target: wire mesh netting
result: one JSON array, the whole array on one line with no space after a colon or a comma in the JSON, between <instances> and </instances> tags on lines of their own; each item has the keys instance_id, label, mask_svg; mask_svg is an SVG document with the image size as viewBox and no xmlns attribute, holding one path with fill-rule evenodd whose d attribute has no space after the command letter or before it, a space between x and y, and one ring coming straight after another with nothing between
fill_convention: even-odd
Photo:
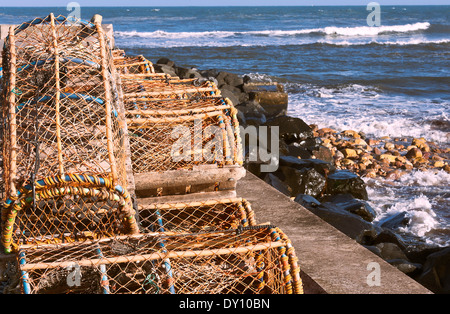
<instances>
[{"instance_id":1,"label":"wire mesh netting","mask_svg":"<svg viewBox=\"0 0 450 314\"><path fill-rule=\"evenodd\" d=\"M70 223L80 223L66 216L50 227L38 222L57 213L69 209L73 217L81 215L89 216L89 211L110 210L119 211L120 206L125 206L124 211L131 212L131 201L126 189L127 183L126 162L124 149L125 139L122 127L125 122L116 83L116 75L108 40L103 31L100 20L88 22L51 14L44 18L38 18L11 28L3 49L3 65L4 73L2 101L3 105L2 115L4 119L3 132L3 164L5 187L5 203L2 213L2 224L10 227L8 215L20 214L27 216L27 223L9 232L17 233L28 238L42 238L42 227L54 232L50 237L63 234L65 226ZM101 201L97 194L116 195L119 190L125 204Z\"/></svg>"},{"instance_id":2,"label":"wire mesh netting","mask_svg":"<svg viewBox=\"0 0 450 314\"><path fill-rule=\"evenodd\" d=\"M139 222L143 232L153 232L157 231L166 232L189 233L215 231L220 230L235 229L242 225L244 227L256 225L255 216L250 204L247 200L240 198L233 199L205 200L193 202L173 202L157 203L139 206Z\"/></svg>"},{"instance_id":3,"label":"wire mesh netting","mask_svg":"<svg viewBox=\"0 0 450 314\"><path fill-rule=\"evenodd\" d=\"M277 228L269 226L258 226L258 228L184 235L167 235L162 233L120 237L80 243L68 243L57 245L47 245L32 249L22 249L14 266L21 275L16 281L25 281L26 288L32 293L120 293L146 294L187 293L193 294L208 293L224 294L259 293L302 293L302 286L295 252L286 236Z\"/></svg>"},{"instance_id":4,"label":"wire mesh netting","mask_svg":"<svg viewBox=\"0 0 450 314\"><path fill-rule=\"evenodd\" d=\"M219 91L213 82L207 80L189 79L182 79L159 73L151 73L143 68L140 73L137 69L133 74L121 74L121 82L131 150L131 157L134 173L140 173L181 169L192 169L193 165L206 164L215 164L220 167L226 165L242 165L242 151L237 112L230 100L221 96ZM115 63L125 67L125 60L132 66L134 60L126 57L115 58Z\"/></svg>"}]
</instances>

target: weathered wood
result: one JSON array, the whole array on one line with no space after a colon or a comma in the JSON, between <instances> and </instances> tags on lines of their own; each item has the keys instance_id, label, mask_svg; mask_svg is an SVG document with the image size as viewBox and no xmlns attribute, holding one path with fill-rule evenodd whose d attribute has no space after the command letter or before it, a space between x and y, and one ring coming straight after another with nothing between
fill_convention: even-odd
<instances>
[{"instance_id":1,"label":"weathered wood","mask_svg":"<svg viewBox=\"0 0 450 314\"><path fill-rule=\"evenodd\" d=\"M227 198L231 198L231 199L236 197L236 191L232 190L228 190L226 191L220 191L208 192L196 193L181 195L169 195L156 197L140 198L137 201L139 209L142 209L149 205L153 206L153 205L157 204L175 202L177 203L182 202L191 202L213 200L217 200Z\"/></svg>"},{"instance_id":2,"label":"weathered wood","mask_svg":"<svg viewBox=\"0 0 450 314\"><path fill-rule=\"evenodd\" d=\"M198 166L191 170L171 170L163 172L157 172L141 173L135 174L135 185L136 191L158 188L166 188L174 186L181 186L205 184L209 183L233 181L236 182L245 175L245 169L240 166L226 166L222 168L206 166L207 167Z\"/></svg>"}]
</instances>

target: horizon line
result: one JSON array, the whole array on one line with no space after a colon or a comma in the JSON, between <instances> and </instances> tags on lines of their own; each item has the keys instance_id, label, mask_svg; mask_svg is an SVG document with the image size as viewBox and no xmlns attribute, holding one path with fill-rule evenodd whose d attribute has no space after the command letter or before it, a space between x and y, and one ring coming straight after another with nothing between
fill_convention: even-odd
<instances>
[{"instance_id":1,"label":"horizon line","mask_svg":"<svg viewBox=\"0 0 450 314\"><path fill-rule=\"evenodd\" d=\"M88 5L82 5L82 7L90 7L94 8L109 7L146 7L159 8L182 7L317 7L340 6L348 6L361 7L365 7L368 5L343 4L339 4L303 5L286 5L280 4L282 5L167 5L161 6L139 5L100 5L96 6ZM380 4L380 6L410 6L408 7L417 6L450 6L449 4ZM50 6L46 5L38 6L27 6L29 5L21 6L11 6L5 5L2 7L17 8L37 8L35 7L44 8L66 8L66 6Z\"/></svg>"}]
</instances>

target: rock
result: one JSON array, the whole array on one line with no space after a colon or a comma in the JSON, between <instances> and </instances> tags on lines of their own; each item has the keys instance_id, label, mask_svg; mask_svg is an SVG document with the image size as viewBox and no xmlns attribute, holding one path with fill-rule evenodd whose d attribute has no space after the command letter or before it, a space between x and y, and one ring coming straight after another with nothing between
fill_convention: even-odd
<instances>
[{"instance_id":1,"label":"rock","mask_svg":"<svg viewBox=\"0 0 450 314\"><path fill-rule=\"evenodd\" d=\"M414 148L409 149L405 156L409 159L411 160L412 159L419 158L423 156L422 151L416 147L412 147Z\"/></svg>"},{"instance_id":2,"label":"rock","mask_svg":"<svg viewBox=\"0 0 450 314\"><path fill-rule=\"evenodd\" d=\"M216 69L209 69L207 70L200 70L199 72L203 77L208 78L208 79L213 77L214 79L219 73L220 72Z\"/></svg>"},{"instance_id":3,"label":"rock","mask_svg":"<svg viewBox=\"0 0 450 314\"><path fill-rule=\"evenodd\" d=\"M246 102L246 103L235 106L240 112L242 112L245 117L246 123L252 125L259 125L263 124L267 121L264 108L263 108L256 102Z\"/></svg>"},{"instance_id":4,"label":"rock","mask_svg":"<svg viewBox=\"0 0 450 314\"><path fill-rule=\"evenodd\" d=\"M331 163L334 161L332 151L328 148L322 145L320 145L318 149L313 151L312 153L317 159L325 161Z\"/></svg>"},{"instance_id":5,"label":"rock","mask_svg":"<svg viewBox=\"0 0 450 314\"><path fill-rule=\"evenodd\" d=\"M166 57L163 57L157 60L156 64L161 65L167 65L165 66L172 67L172 69L175 65L174 61L171 60Z\"/></svg>"},{"instance_id":6,"label":"rock","mask_svg":"<svg viewBox=\"0 0 450 314\"><path fill-rule=\"evenodd\" d=\"M386 242L388 243L379 243L375 245L380 249L380 255L383 259L387 260L396 259L401 259L406 260L408 259L406 255L401 248L394 243Z\"/></svg>"},{"instance_id":7,"label":"rock","mask_svg":"<svg viewBox=\"0 0 450 314\"><path fill-rule=\"evenodd\" d=\"M356 240L369 230L376 232L376 228L369 222L366 221L359 216L351 213L339 207L332 204L322 204L318 205L314 204L313 206L309 206L302 205L313 213L345 234L351 238Z\"/></svg>"},{"instance_id":8,"label":"rock","mask_svg":"<svg viewBox=\"0 0 450 314\"><path fill-rule=\"evenodd\" d=\"M298 169L300 170L306 168L313 168L321 174L325 176L334 171L334 167L331 163L318 159L301 159L291 156L280 156L280 166L286 166L292 168Z\"/></svg>"},{"instance_id":9,"label":"rock","mask_svg":"<svg viewBox=\"0 0 450 314\"><path fill-rule=\"evenodd\" d=\"M391 230L390 230L386 228L381 228L381 230L374 238L367 242L367 244L374 245L381 243L393 243L397 245L399 247L405 252L407 248L407 246L404 241L402 237Z\"/></svg>"},{"instance_id":10,"label":"rock","mask_svg":"<svg viewBox=\"0 0 450 314\"><path fill-rule=\"evenodd\" d=\"M368 145L370 146L374 146L380 143L380 141L378 140L373 139L369 139L367 142Z\"/></svg>"},{"instance_id":11,"label":"rock","mask_svg":"<svg viewBox=\"0 0 450 314\"><path fill-rule=\"evenodd\" d=\"M327 178L327 182L326 193L332 195L349 193L355 197L364 200L368 200L368 197L364 181L356 174L351 172L347 170L338 170L331 174Z\"/></svg>"},{"instance_id":12,"label":"rock","mask_svg":"<svg viewBox=\"0 0 450 314\"><path fill-rule=\"evenodd\" d=\"M202 77L202 75L196 71L197 70L187 68L179 67L175 67L175 71L178 77L179 77L182 79L203 78Z\"/></svg>"},{"instance_id":13,"label":"rock","mask_svg":"<svg viewBox=\"0 0 450 314\"><path fill-rule=\"evenodd\" d=\"M416 273L421 270L422 266L421 264L411 262L403 259L389 259L385 261L394 266L399 270L406 274L413 275L411 274Z\"/></svg>"},{"instance_id":14,"label":"rock","mask_svg":"<svg viewBox=\"0 0 450 314\"><path fill-rule=\"evenodd\" d=\"M353 130L346 130L340 133L344 134L343 135L352 137L356 138L360 138L361 137L359 133Z\"/></svg>"},{"instance_id":15,"label":"rock","mask_svg":"<svg viewBox=\"0 0 450 314\"><path fill-rule=\"evenodd\" d=\"M298 160L297 156L298 157L302 159L311 159L313 155L312 156L312 151L311 151L306 148L299 145L299 144L295 142L288 145L288 155L291 156L296 157Z\"/></svg>"},{"instance_id":16,"label":"rock","mask_svg":"<svg viewBox=\"0 0 450 314\"><path fill-rule=\"evenodd\" d=\"M387 228L393 230L395 230L399 228L399 227L403 227L407 226L410 221L410 220L409 216L408 218L406 212L401 212L380 220L378 225L383 228Z\"/></svg>"},{"instance_id":17,"label":"rock","mask_svg":"<svg viewBox=\"0 0 450 314\"><path fill-rule=\"evenodd\" d=\"M343 209L359 216L365 220L369 222L373 221L376 216L376 212L367 202L356 199L350 194L339 194L337 195L328 196L321 200L322 204L330 203Z\"/></svg>"},{"instance_id":18,"label":"rock","mask_svg":"<svg viewBox=\"0 0 450 314\"><path fill-rule=\"evenodd\" d=\"M418 148L423 152L430 152L430 148L427 142L424 138L414 138L412 141L412 145L416 146Z\"/></svg>"},{"instance_id":19,"label":"rock","mask_svg":"<svg viewBox=\"0 0 450 314\"><path fill-rule=\"evenodd\" d=\"M176 77L177 75L173 67L169 66L165 64L155 64L154 66L155 72L160 73L164 73L169 75L173 77Z\"/></svg>"},{"instance_id":20,"label":"rock","mask_svg":"<svg viewBox=\"0 0 450 314\"><path fill-rule=\"evenodd\" d=\"M444 161L435 161L433 165L435 168L440 168L445 166L445 165Z\"/></svg>"},{"instance_id":21,"label":"rock","mask_svg":"<svg viewBox=\"0 0 450 314\"><path fill-rule=\"evenodd\" d=\"M377 147L376 146L373 150L374 154L377 155L381 155L381 150Z\"/></svg>"},{"instance_id":22,"label":"rock","mask_svg":"<svg viewBox=\"0 0 450 314\"><path fill-rule=\"evenodd\" d=\"M248 99L247 95L244 93L238 88L231 85L229 85L225 84L220 87L221 94L222 94L226 91L231 92L237 100L235 105L240 104L246 102Z\"/></svg>"},{"instance_id":23,"label":"rock","mask_svg":"<svg viewBox=\"0 0 450 314\"><path fill-rule=\"evenodd\" d=\"M393 150L395 147L393 143L387 142L386 144L385 142L384 148L388 150Z\"/></svg>"},{"instance_id":24,"label":"rock","mask_svg":"<svg viewBox=\"0 0 450 314\"><path fill-rule=\"evenodd\" d=\"M283 85L276 83L252 83L248 84L244 84L242 88L244 92L248 94L249 99L256 101L266 110L268 117L274 117L278 116L285 115L287 111L288 101L288 94L284 92Z\"/></svg>"},{"instance_id":25,"label":"rock","mask_svg":"<svg viewBox=\"0 0 450 314\"><path fill-rule=\"evenodd\" d=\"M300 204L305 207L313 207L318 206L321 204L317 199L310 195L304 194L299 194L295 197L294 201Z\"/></svg>"},{"instance_id":26,"label":"rock","mask_svg":"<svg viewBox=\"0 0 450 314\"><path fill-rule=\"evenodd\" d=\"M288 196L292 195L291 194L291 191L288 186L287 184L286 184L279 178L275 175L271 173L267 173L264 179L264 181L267 183L272 186L280 192Z\"/></svg>"},{"instance_id":27,"label":"rock","mask_svg":"<svg viewBox=\"0 0 450 314\"><path fill-rule=\"evenodd\" d=\"M324 136L327 134L336 134L337 132L336 130L329 128L322 128L317 130L319 136L323 137Z\"/></svg>"},{"instance_id":28,"label":"rock","mask_svg":"<svg viewBox=\"0 0 450 314\"><path fill-rule=\"evenodd\" d=\"M366 141L360 138L356 138L354 141L354 145L357 146L367 147L368 145Z\"/></svg>"},{"instance_id":29,"label":"rock","mask_svg":"<svg viewBox=\"0 0 450 314\"><path fill-rule=\"evenodd\" d=\"M334 154L334 159L337 160L343 159L345 158L343 153L340 151L336 151L335 156Z\"/></svg>"},{"instance_id":30,"label":"rock","mask_svg":"<svg viewBox=\"0 0 450 314\"><path fill-rule=\"evenodd\" d=\"M239 105L239 100L238 96L237 96L231 91L226 89L222 89L224 90L221 90L221 94L224 98L228 98L233 104L235 106Z\"/></svg>"},{"instance_id":31,"label":"rock","mask_svg":"<svg viewBox=\"0 0 450 314\"><path fill-rule=\"evenodd\" d=\"M436 293L441 293L446 294L450 293L450 246L435 253L428 255L421 274L417 279L419 282L432 291Z\"/></svg>"},{"instance_id":32,"label":"rock","mask_svg":"<svg viewBox=\"0 0 450 314\"><path fill-rule=\"evenodd\" d=\"M222 85L227 84L225 80L225 78L227 75L231 75L231 73L222 71L221 72L220 71L216 77L215 77L218 83L218 85L219 89Z\"/></svg>"},{"instance_id":33,"label":"rock","mask_svg":"<svg viewBox=\"0 0 450 314\"><path fill-rule=\"evenodd\" d=\"M362 246L364 247L373 253L378 256L380 256L381 252L376 246L372 246L364 245Z\"/></svg>"},{"instance_id":34,"label":"rock","mask_svg":"<svg viewBox=\"0 0 450 314\"><path fill-rule=\"evenodd\" d=\"M266 122L264 125L269 126L278 126L280 138L284 140L288 145L294 142L300 143L302 141L313 138L312 129L302 119L286 116L280 116Z\"/></svg>"},{"instance_id":35,"label":"rock","mask_svg":"<svg viewBox=\"0 0 450 314\"><path fill-rule=\"evenodd\" d=\"M394 163L396 160L396 156L389 154L382 154L379 156L380 160L386 159L389 163Z\"/></svg>"},{"instance_id":36,"label":"rock","mask_svg":"<svg viewBox=\"0 0 450 314\"><path fill-rule=\"evenodd\" d=\"M291 190L291 196L295 196L299 194L305 194L310 195L314 197L318 197L322 193L325 186L326 178L313 168L308 168L296 169L289 167L282 166L281 170L284 175L286 179L284 182L287 183Z\"/></svg>"},{"instance_id":37,"label":"rock","mask_svg":"<svg viewBox=\"0 0 450 314\"><path fill-rule=\"evenodd\" d=\"M358 155L354 149L349 149L347 148L340 151L343 153L343 154L345 158L354 158L358 157Z\"/></svg>"}]
</instances>

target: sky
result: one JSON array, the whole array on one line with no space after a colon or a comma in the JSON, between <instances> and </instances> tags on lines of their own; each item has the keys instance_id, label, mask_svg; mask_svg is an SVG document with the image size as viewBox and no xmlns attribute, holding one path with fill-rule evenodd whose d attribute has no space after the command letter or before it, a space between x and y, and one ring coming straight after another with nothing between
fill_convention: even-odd
<instances>
[{"instance_id":1,"label":"sky","mask_svg":"<svg viewBox=\"0 0 450 314\"><path fill-rule=\"evenodd\" d=\"M275 6L284 5L291 5L295 6L308 5L366 5L370 2L374 1L382 5L448 5L450 0L224 0L215 2L210 0L74 0L82 6L156 6L219 6L233 6L238 5L242 6L271 5ZM60 7L64 7L73 0L26 0L16 1L0 0L0 12L2 7L11 6L26 6L37 7L48 6L52 7L56 6Z\"/></svg>"}]
</instances>

